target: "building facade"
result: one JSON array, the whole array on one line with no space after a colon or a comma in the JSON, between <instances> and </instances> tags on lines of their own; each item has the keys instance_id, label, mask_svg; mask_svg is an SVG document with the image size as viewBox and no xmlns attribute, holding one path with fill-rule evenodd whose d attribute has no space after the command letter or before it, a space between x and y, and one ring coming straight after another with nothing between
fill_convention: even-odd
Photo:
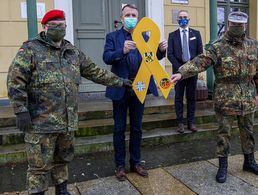
<instances>
[{"instance_id":1,"label":"building facade","mask_svg":"<svg viewBox=\"0 0 258 195\"><path fill-rule=\"evenodd\" d=\"M210 9L209 4L210 0L37 0L38 20L38 31L42 30L40 23L41 18L45 12L51 9L61 9L65 11L67 23L67 33L66 38L88 55L100 66L107 69L111 68L103 63L102 56L106 33L116 30L114 21L119 21L120 11L123 4L130 3L136 4L139 9L140 17L147 16L153 19L157 24L161 31L161 39L167 39L170 32L176 30L178 26L176 19L177 13L181 9L189 11L190 17L190 26L200 31L203 39L204 44L208 43L210 39ZM6 87L6 78L8 69L11 62L22 42L26 40L28 35L27 29L25 4L26 0L1 0L0 3L0 82L0 98L6 98L7 94ZM248 34L253 38L258 39L258 28L257 24L258 18L258 4L256 0L217 0L218 4L217 10L213 10L218 13L218 35L221 35L227 27L226 15L231 11L236 10L247 12L250 16ZM85 79L80 86L80 92L95 93L100 93L104 91L105 87L93 83ZM160 62L169 74L172 74L172 70L171 65L167 59ZM120 28L120 22L117 27ZM204 73L203 78L206 78Z\"/></svg>"}]
</instances>

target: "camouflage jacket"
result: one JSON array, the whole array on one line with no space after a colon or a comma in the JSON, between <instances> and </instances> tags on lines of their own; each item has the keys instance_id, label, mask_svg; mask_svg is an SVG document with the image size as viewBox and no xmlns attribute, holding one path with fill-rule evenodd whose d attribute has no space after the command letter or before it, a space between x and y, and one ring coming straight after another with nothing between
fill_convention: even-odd
<instances>
[{"instance_id":1,"label":"camouflage jacket","mask_svg":"<svg viewBox=\"0 0 258 195\"><path fill-rule=\"evenodd\" d=\"M28 111L31 115L33 127L31 132L46 133L72 131L77 130L78 126L78 107L77 103L78 87L81 80L81 76L93 81L104 85L122 87L123 81L118 77L109 71L100 68L96 65L85 55L65 39L62 43L60 48L46 38L43 31L34 39L26 42L21 46L9 69L7 81L8 94L11 103L14 108L15 114Z\"/></svg>"},{"instance_id":2,"label":"camouflage jacket","mask_svg":"<svg viewBox=\"0 0 258 195\"><path fill-rule=\"evenodd\" d=\"M215 78L213 98L215 106L215 111L227 115L244 115L255 111L256 107L255 99L258 81L256 76L258 63L257 59L258 51L257 53L258 46L256 41L243 36L240 40L230 38L227 33L222 38L210 45L210 47L206 49L206 54L199 55L191 61L183 65L178 71L182 74L182 78L187 78L205 70L210 66L213 66L214 70Z\"/></svg>"}]
</instances>

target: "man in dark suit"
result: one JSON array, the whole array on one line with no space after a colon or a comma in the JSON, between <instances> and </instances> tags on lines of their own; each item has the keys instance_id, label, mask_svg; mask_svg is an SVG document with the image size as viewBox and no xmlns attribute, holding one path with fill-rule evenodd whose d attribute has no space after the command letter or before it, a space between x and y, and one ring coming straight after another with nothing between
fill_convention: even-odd
<instances>
[{"instance_id":1,"label":"man in dark suit","mask_svg":"<svg viewBox=\"0 0 258 195\"><path fill-rule=\"evenodd\" d=\"M179 10L177 21L178 19L179 28L175 31L169 34L167 55L169 60L172 64L173 69L173 73L177 72L180 66L181 66L188 61L192 59L203 52L202 39L199 31L193 29L188 27L188 24L190 19L187 11L183 10ZM183 80L177 82L175 86L175 102L176 118L178 125L177 131L180 133L184 133L183 116L183 99L185 90L186 90L187 108L187 121L188 129L194 132L198 131L195 125L195 120L196 90L197 76L194 76L187 79Z\"/></svg>"},{"instance_id":2,"label":"man in dark suit","mask_svg":"<svg viewBox=\"0 0 258 195\"><path fill-rule=\"evenodd\" d=\"M142 134L141 128L142 124L142 119L144 108L144 104L141 103L136 96L133 90L129 88L125 88L107 87L106 92L106 96L112 100L113 104L113 114L114 122L113 137L115 156L116 172L116 176L119 181L122 181L126 179L125 170L125 159L126 155L125 138L126 123L127 109L129 109L130 125L130 139L129 143L130 161L130 169L142 176L148 176L148 173L144 167L140 164L140 149ZM108 65L112 65L111 71L123 78L127 78L133 81L136 76L142 60L140 53L136 48L136 44L132 40L132 33L138 21L138 11L135 5L127 4L122 9L121 19L123 26L121 29L107 34L103 57L104 62ZM167 41L164 41L159 44L159 48L157 52L157 58L161 59L165 56L167 45ZM148 92L158 97L158 92L153 77L151 77ZM144 34L144 39L147 40L148 36Z\"/></svg>"}]
</instances>

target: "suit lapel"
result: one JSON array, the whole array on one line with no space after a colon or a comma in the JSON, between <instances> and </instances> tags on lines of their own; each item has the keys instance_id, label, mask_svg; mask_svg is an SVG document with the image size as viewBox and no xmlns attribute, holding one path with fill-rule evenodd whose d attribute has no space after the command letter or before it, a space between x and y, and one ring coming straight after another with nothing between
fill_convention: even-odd
<instances>
[{"instance_id":1,"label":"suit lapel","mask_svg":"<svg viewBox=\"0 0 258 195\"><path fill-rule=\"evenodd\" d=\"M116 40L120 41L119 42L119 45L123 47L124 45L124 41L125 37L122 27L119 31L118 29L118 36Z\"/></svg>"},{"instance_id":2,"label":"suit lapel","mask_svg":"<svg viewBox=\"0 0 258 195\"><path fill-rule=\"evenodd\" d=\"M194 55L190 52L192 52L194 47L196 46L194 45L190 42L190 38L194 37L194 34L191 28L189 28L189 41L188 39L189 43L188 41L189 45L189 48L190 56L192 56Z\"/></svg>"},{"instance_id":3,"label":"suit lapel","mask_svg":"<svg viewBox=\"0 0 258 195\"><path fill-rule=\"evenodd\" d=\"M180 50L182 54L182 46L181 42L180 29L178 29L176 33L176 37L174 38L176 38L175 41L179 40L178 42L179 48L179 52Z\"/></svg>"}]
</instances>

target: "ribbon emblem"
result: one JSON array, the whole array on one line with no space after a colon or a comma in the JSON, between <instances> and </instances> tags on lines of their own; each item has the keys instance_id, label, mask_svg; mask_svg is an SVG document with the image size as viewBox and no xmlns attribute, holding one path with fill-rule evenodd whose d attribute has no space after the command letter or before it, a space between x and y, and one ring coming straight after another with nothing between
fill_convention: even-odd
<instances>
[{"instance_id":1,"label":"ribbon emblem","mask_svg":"<svg viewBox=\"0 0 258 195\"><path fill-rule=\"evenodd\" d=\"M142 57L142 61L139 70L133 83L133 90L135 91L136 95L141 103L144 103L145 98L147 93L150 80L152 74L158 86L161 92L165 98L167 98L171 89L172 89L173 85L168 74L159 63L158 58L157 60L156 53L158 48L160 37L160 31L158 27L150 18L144 17L139 22L133 32L132 38L136 45ZM147 42L144 40L143 35L144 32L150 32L149 38Z\"/></svg>"}]
</instances>

